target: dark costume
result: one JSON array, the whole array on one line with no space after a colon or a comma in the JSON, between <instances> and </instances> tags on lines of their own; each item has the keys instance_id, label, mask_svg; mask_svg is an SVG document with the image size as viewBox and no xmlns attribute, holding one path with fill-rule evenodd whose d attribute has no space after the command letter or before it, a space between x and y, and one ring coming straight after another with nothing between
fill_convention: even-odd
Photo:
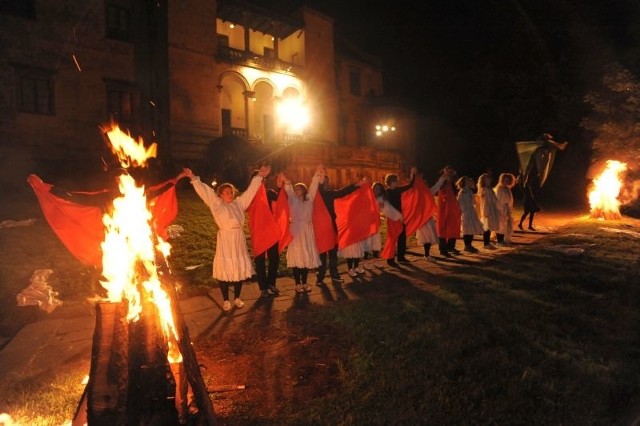
<instances>
[{"instance_id":1,"label":"dark costume","mask_svg":"<svg viewBox=\"0 0 640 426\"><path fill-rule=\"evenodd\" d=\"M388 201L394 208L400 212L402 212L402 194L412 188L414 183L415 175L413 175L410 184L402 186L398 186L394 188L387 188L387 197ZM398 235L397 242L397 259L401 262L407 262L405 257L407 248L406 241L406 228L403 224L403 231ZM388 263L392 264L394 263L393 259L388 259Z\"/></svg>"},{"instance_id":2,"label":"dark costume","mask_svg":"<svg viewBox=\"0 0 640 426\"><path fill-rule=\"evenodd\" d=\"M327 268L327 255L329 259L328 264L331 279L336 282L342 282L343 280L340 276L337 266L337 259L338 245L337 241L338 229L336 221L336 214L334 202L337 198L343 197L357 190L358 186L353 184L338 190L333 190L325 189L323 184L319 188L319 192L330 216L336 238L335 246L327 251L321 252L320 257L321 264L317 270L317 283L322 283L325 277Z\"/></svg>"}]
</instances>

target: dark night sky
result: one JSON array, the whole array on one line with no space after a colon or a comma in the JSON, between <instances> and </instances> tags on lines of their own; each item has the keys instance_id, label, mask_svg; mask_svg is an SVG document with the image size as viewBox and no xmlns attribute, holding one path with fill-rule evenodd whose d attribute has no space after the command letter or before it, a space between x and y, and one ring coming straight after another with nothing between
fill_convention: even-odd
<instances>
[{"instance_id":1,"label":"dark night sky","mask_svg":"<svg viewBox=\"0 0 640 426\"><path fill-rule=\"evenodd\" d=\"M403 98L426 117L420 161L425 168L434 169L444 163L453 163L475 175L487 168L499 168L517 172L513 141L532 139L544 132L551 132L559 140L570 140L573 156L565 155L576 168L589 163L589 138L580 127L580 120L588 112L582 98L601 81L603 66L616 60L632 70L638 69L636 47L640 38L640 4L631 0L433 0L416 2L368 0L250 0L252 4L285 12L294 10L303 3L334 18L335 30L371 53L379 55L383 61L385 94Z\"/></svg>"}]
</instances>

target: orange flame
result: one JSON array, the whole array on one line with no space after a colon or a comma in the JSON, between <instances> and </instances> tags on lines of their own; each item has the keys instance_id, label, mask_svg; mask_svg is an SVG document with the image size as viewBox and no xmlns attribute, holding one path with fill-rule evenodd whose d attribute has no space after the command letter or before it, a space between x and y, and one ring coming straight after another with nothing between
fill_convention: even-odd
<instances>
[{"instance_id":1,"label":"orange flame","mask_svg":"<svg viewBox=\"0 0 640 426\"><path fill-rule=\"evenodd\" d=\"M622 181L621 176L627 169L627 164L616 160L607 160L605 169L593 180L592 187L588 194L591 210L590 214L592 218L609 219L620 219L621 215L619 210L620 202L618 199L622 186Z\"/></svg>"},{"instance_id":2,"label":"orange flame","mask_svg":"<svg viewBox=\"0 0 640 426\"><path fill-rule=\"evenodd\" d=\"M162 287L156 266L156 252L154 248L154 235L151 223L152 216L148 208L144 187L138 186L133 178L125 173L118 177L120 196L113 199L113 211L102 216L105 229L105 239L102 244L103 258L103 279L100 284L107 290L109 302L118 302L125 298L129 305L127 319L131 321L137 321L142 311L141 290L157 306L163 331L169 343L169 361L178 362L182 359L177 347L178 333L174 324L170 298ZM109 139L114 145L121 162L131 159L133 164L140 165L150 156L155 155L155 149L145 149L143 145L138 144L129 136L120 131L116 126L115 130L107 132ZM170 245L158 238L158 245L165 256L169 253Z\"/></svg>"},{"instance_id":3,"label":"orange flame","mask_svg":"<svg viewBox=\"0 0 640 426\"><path fill-rule=\"evenodd\" d=\"M146 167L146 162L149 158L156 157L157 153L157 146L154 142L146 149L141 138L136 142L130 135L123 132L116 123L111 129L106 131L109 140L111 144L112 151L117 155L122 167L127 168L132 165L139 167Z\"/></svg>"}]
</instances>

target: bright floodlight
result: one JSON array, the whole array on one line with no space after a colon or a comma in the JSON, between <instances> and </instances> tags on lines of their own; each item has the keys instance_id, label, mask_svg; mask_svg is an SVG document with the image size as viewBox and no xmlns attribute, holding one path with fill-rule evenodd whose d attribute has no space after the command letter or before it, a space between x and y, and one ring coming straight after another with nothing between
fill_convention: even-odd
<instances>
[{"instance_id":1,"label":"bright floodlight","mask_svg":"<svg viewBox=\"0 0 640 426\"><path fill-rule=\"evenodd\" d=\"M384 125L382 128L383 131L386 132L390 129L389 128L387 125Z\"/></svg>"},{"instance_id":2,"label":"bright floodlight","mask_svg":"<svg viewBox=\"0 0 640 426\"><path fill-rule=\"evenodd\" d=\"M309 115L307 107L297 98L286 98L278 106L277 111L281 121L288 130L297 133L301 133L304 128L306 127L309 122Z\"/></svg>"}]
</instances>

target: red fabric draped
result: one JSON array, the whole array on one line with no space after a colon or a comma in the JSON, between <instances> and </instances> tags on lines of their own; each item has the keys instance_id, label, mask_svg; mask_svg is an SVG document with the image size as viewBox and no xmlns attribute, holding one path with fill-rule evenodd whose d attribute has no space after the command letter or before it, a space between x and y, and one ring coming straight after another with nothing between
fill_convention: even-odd
<instances>
[{"instance_id":1,"label":"red fabric draped","mask_svg":"<svg viewBox=\"0 0 640 426\"><path fill-rule=\"evenodd\" d=\"M387 231L385 243L380 255L381 259L390 259L394 258L395 254L395 249L398 237L402 233L403 227L403 222L391 220L387 218L386 221L387 227Z\"/></svg>"},{"instance_id":2,"label":"red fabric draped","mask_svg":"<svg viewBox=\"0 0 640 426\"><path fill-rule=\"evenodd\" d=\"M461 226L461 212L460 207L453 189L449 183L445 182L438 192L438 202L436 220L438 236L445 239L456 238L460 238Z\"/></svg>"},{"instance_id":3,"label":"red fabric draped","mask_svg":"<svg viewBox=\"0 0 640 426\"><path fill-rule=\"evenodd\" d=\"M104 226L102 220L104 213L103 208L75 203L59 197L51 193L53 185L45 183L36 175L29 175L28 182L32 187L39 202L45 218L54 232L71 253L84 264L98 267L102 266L102 256L101 245L104 240ZM148 192L158 191L167 185L166 190L148 202L152 215L152 224L156 233L163 239L167 239L166 227L176 219L178 209L175 185L178 179L171 179L148 189ZM105 193L103 191L95 192L76 192L71 194L95 195Z\"/></svg>"},{"instance_id":4,"label":"red fabric draped","mask_svg":"<svg viewBox=\"0 0 640 426\"><path fill-rule=\"evenodd\" d=\"M288 201L288 197L286 191L283 189L279 191L277 200L273 204L273 212L279 228L281 237L280 237L278 249L280 253L285 249L292 239L292 236L290 232L290 209Z\"/></svg>"},{"instance_id":5,"label":"red fabric draped","mask_svg":"<svg viewBox=\"0 0 640 426\"><path fill-rule=\"evenodd\" d=\"M252 248L253 257L260 255L280 240L281 233L279 225L270 208L265 186L263 183L259 189L247 210L249 217L248 223L251 236Z\"/></svg>"},{"instance_id":6,"label":"red fabric draped","mask_svg":"<svg viewBox=\"0 0 640 426\"><path fill-rule=\"evenodd\" d=\"M435 201L434 196L421 178L415 177L412 188L406 191L401 194L402 204L402 211L407 235L412 235L421 227L433 216L435 209Z\"/></svg>"},{"instance_id":7,"label":"red fabric draped","mask_svg":"<svg viewBox=\"0 0 640 426\"><path fill-rule=\"evenodd\" d=\"M102 222L103 210L98 207L80 205L58 197L50 193L52 185L45 183L36 175L30 175L27 180L33 189L38 200L45 218L54 232L71 253L84 264L100 267L102 263L101 243L104 239L104 227Z\"/></svg>"},{"instance_id":8,"label":"red fabric draped","mask_svg":"<svg viewBox=\"0 0 640 426\"><path fill-rule=\"evenodd\" d=\"M321 195L317 192L314 202L312 220L316 242L316 245L319 253L324 253L335 247L337 240L336 234L333 226L333 222Z\"/></svg>"},{"instance_id":9,"label":"red fabric draped","mask_svg":"<svg viewBox=\"0 0 640 426\"><path fill-rule=\"evenodd\" d=\"M365 240L370 236L378 232L380 224L378 206L373 191L369 185L362 185L355 191L344 197L338 198L334 201L334 205L336 213L336 222L338 230L338 247L341 249L357 242Z\"/></svg>"},{"instance_id":10,"label":"red fabric draped","mask_svg":"<svg viewBox=\"0 0 640 426\"><path fill-rule=\"evenodd\" d=\"M178 180L174 178L152 187L147 190L149 193L158 191L164 187L169 186L161 194L149 201L150 206L153 219L152 223L155 231L163 240L168 241L167 227L174 221L177 216L178 210L178 202L175 187Z\"/></svg>"}]
</instances>

